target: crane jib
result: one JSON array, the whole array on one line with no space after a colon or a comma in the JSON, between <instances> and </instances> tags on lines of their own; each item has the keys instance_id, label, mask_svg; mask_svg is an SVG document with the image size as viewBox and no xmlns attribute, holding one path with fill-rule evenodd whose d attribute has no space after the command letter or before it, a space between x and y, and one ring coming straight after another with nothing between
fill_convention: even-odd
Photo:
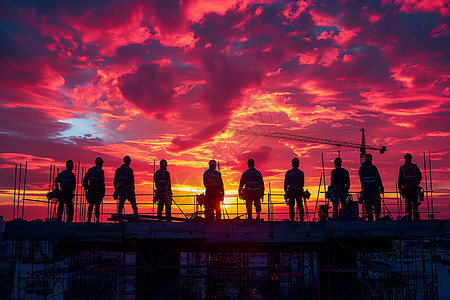
<instances>
[{"instance_id":1,"label":"crane jib","mask_svg":"<svg viewBox=\"0 0 450 300\"><path fill-rule=\"evenodd\" d=\"M273 132L275 133L267 132L259 132L248 130L241 130L225 129L224 132L226 131L238 134L268 137L306 142L339 146L357 148L359 148L362 152L367 149L380 151L380 155L387 151L386 146L377 147L373 146L360 144L356 143L319 138L311 137L296 135L285 133Z\"/></svg>"}]
</instances>

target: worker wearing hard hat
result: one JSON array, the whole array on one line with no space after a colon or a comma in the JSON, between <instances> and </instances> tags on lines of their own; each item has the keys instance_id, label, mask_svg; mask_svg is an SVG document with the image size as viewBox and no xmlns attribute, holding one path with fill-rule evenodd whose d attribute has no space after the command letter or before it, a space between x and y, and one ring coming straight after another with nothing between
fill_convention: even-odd
<instances>
[{"instance_id":1,"label":"worker wearing hard hat","mask_svg":"<svg viewBox=\"0 0 450 300\"><path fill-rule=\"evenodd\" d=\"M419 195L420 189L419 185L422 179L422 175L420 170L417 165L412 163L412 155L409 153L405 153L404 158L405 164L400 167L398 179L398 187L402 196L405 200L405 210L407 214L408 220L412 220L413 217L415 222L420 219L418 208L419 204Z\"/></svg>"},{"instance_id":2,"label":"worker wearing hard hat","mask_svg":"<svg viewBox=\"0 0 450 300\"><path fill-rule=\"evenodd\" d=\"M342 159L338 156L334 161L335 168L331 172L331 181L329 191L330 191L333 208L332 220L337 220L339 215L339 204L343 205L342 204L346 201L350 187L350 179L348 170L342 167Z\"/></svg>"},{"instance_id":3,"label":"worker wearing hard hat","mask_svg":"<svg viewBox=\"0 0 450 300\"><path fill-rule=\"evenodd\" d=\"M167 170L167 161L164 159L160 161L160 169L157 170L154 175L155 191L155 199L158 203L158 207L157 212L158 221L162 221L163 219L162 215L164 207L165 207L166 222L171 222L172 218L171 217L171 208L172 198L171 183L170 174Z\"/></svg>"},{"instance_id":4,"label":"worker wearing hard hat","mask_svg":"<svg viewBox=\"0 0 450 300\"><path fill-rule=\"evenodd\" d=\"M248 221L253 219L252 210L252 203L255 207L256 213L256 219L260 221L261 205L261 200L264 195L264 183L263 178L261 172L255 169L255 162L253 158L249 158L247 162L248 169L242 174L239 187L238 192L240 198L246 201L247 217Z\"/></svg>"},{"instance_id":5,"label":"worker wearing hard hat","mask_svg":"<svg viewBox=\"0 0 450 300\"><path fill-rule=\"evenodd\" d=\"M368 215L368 220L371 221L373 220L373 214L375 214L375 219L378 220L380 216L381 208L381 202L380 193L384 193L384 189L382 181L378 170L372 162L373 158L371 154L365 154L365 160L359 169L358 173L360 178L362 191L361 195L364 201L365 209Z\"/></svg>"},{"instance_id":6,"label":"worker wearing hard hat","mask_svg":"<svg viewBox=\"0 0 450 300\"><path fill-rule=\"evenodd\" d=\"M131 205L136 219L139 219L138 210L136 202L134 176L133 170L130 166L131 160L130 156L125 156L123 159L123 164L115 171L115 175L113 184L115 189L114 198L118 197L119 201L118 208L118 214L121 220L122 215L122 211L124 207L125 202L127 198Z\"/></svg>"},{"instance_id":7,"label":"worker wearing hard hat","mask_svg":"<svg viewBox=\"0 0 450 300\"><path fill-rule=\"evenodd\" d=\"M104 171L102 168L104 161L100 156L95 159L95 166L90 168L87 172L83 179L82 184L86 192L86 199L89 204L87 214L87 222L91 223L92 212L95 206L96 223L100 222L100 205L102 200L105 195L105 182Z\"/></svg>"},{"instance_id":8,"label":"worker wearing hard hat","mask_svg":"<svg viewBox=\"0 0 450 300\"><path fill-rule=\"evenodd\" d=\"M64 205L66 205L66 219L69 223L73 221L74 207L73 201L75 188L76 188L76 181L75 176L73 172L74 164L72 160L66 160L66 169L60 172L55 179L55 186L57 190L59 190L57 201L58 201L57 216L57 221L60 222L64 211Z\"/></svg>"},{"instance_id":9,"label":"worker wearing hard hat","mask_svg":"<svg viewBox=\"0 0 450 300\"><path fill-rule=\"evenodd\" d=\"M224 198L224 188L221 173L216 170L216 160L209 160L209 169L204 172L203 179L204 184L205 188L205 217L207 221L214 221L214 212L217 220L221 220L221 203Z\"/></svg>"},{"instance_id":10,"label":"worker wearing hard hat","mask_svg":"<svg viewBox=\"0 0 450 300\"><path fill-rule=\"evenodd\" d=\"M303 222L304 218L303 196L304 178L304 172L299 169L299 159L296 157L294 157L291 162L292 168L286 172L284 182L284 187L285 193L289 207L289 217L290 221L295 221L295 204L297 201L297 205L299 212L299 217L301 222Z\"/></svg>"}]
</instances>

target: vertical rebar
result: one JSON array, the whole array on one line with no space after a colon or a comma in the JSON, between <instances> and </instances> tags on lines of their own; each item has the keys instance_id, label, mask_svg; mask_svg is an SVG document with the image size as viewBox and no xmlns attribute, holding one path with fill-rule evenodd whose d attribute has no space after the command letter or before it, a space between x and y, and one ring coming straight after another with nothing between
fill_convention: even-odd
<instances>
[{"instance_id":1,"label":"vertical rebar","mask_svg":"<svg viewBox=\"0 0 450 300\"><path fill-rule=\"evenodd\" d=\"M270 211L270 206L271 190L271 184L269 180L269 191L267 199L268 197L268 202L267 200L268 204L267 206L268 210L268 216L267 220L270 221L271 216Z\"/></svg>"},{"instance_id":2,"label":"vertical rebar","mask_svg":"<svg viewBox=\"0 0 450 300\"><path fill-rule=\"evenodd\" d=\"M427 208L427 214L429 220L430 218L430 211L429 206L428 191L427 174L426 161L426 157L425 152L423 152L424 166L424 170L425 178L424 176L425 182L425 191L424 191L426 196Z\"/></svg>"},{"instance_id":3,"label":"vertical rebar","mask_svg":"<svg viewBox=\"0 0 450 300\"><path fill-rule=\"evenodd\" d=\"M315 220L316 210L317 212L319 198L320 194L320 190L322 179L322 174L323 176L322 172L320 175L320 179L318 188L318 192L316 202L314 213L314 216L313 221Z\"/></svg>"},{"instance_id":4,"label":"vertical rebar","mask_svg":"<svg viewBox=\"0 0 450 300\"><path fill-rule=\"evenodd\" d=\"M398 219L401 219L402 213L401 215L400 207L399 194L398 187L398 183L395 183L396 198L397 202L397 209Z\"/></svg>"},{"instance_id":5,"label":"vertical rebar","mask_svg":"<svg viewBox=\"0 0 450 300\"><path fill-rule=\"evenodd\" d=\"M20 191L21 183L21 179L22 167L22 163L20 163L19 172L18 190L17 195L17 209L16 218L19 218L20 202L20 197L21 189Z\"/></svg>"},{"instance_id":6,"label":"vertical rebar","mask_svg":"<svg viewBox=\"0 0 450 300\"><path fill-rule=\"evenodd\" d=\"M16 195L16 191L17 175L17 164L15 164L15 169L14 184L13 201L13 206L12 219L14 220L15 211Z\"/></svg>"},{"instance_id":7,"label":"vertical rebar","mask_svg":"<svg viewBox=\"0 0 450 300\"><path fill-rule=\"evenodd\" d=\"M27 170L27 161L26 161L24 173L23 191L22 204L22 219L24 219L24 208L25 200L26 186Z\"/></svg>"},{"instance_id":8,"label":"vertical rebar","mask_svg":"<svg viewBox=\"0 0 450 300\"><path fill-rule=\"evenodd\" d=\"M48 192L51 192L51 185L52 169L52 164L50 164L49 177ZM50 212L50 200L47 199L47 218L49 218Z\"/></svg>"},{"instance_id":9,"label":"vertical rebar","mask_svg":"<svg viewBox=\"0 0 450 300\"><path fill-rule=\"evenodd\" d=\"M54 190L56 188L55 184L56 172L56 164L54 164L53 167L52 182L52 186ZM57 205L57 200L54 204L52 201L51 206L51 217L53 220L55 212Z\"/></svg>"},{"instance_id":10,"label":"vertical rebar","mask_svg":"<svg viewBox=\"0 0 450 300\"><path fill-rule=\"evenodd\" d=\"M74 217L74 221L77 222L77 212L78 208L79 192L79 185L80 167L80 161L78 161L75 172L76 176L76 181L75 198L74 196L75 203L75 207L74 211L75 215ZM81 217L81 212L80 214L80 219ZM80 205L81 207L81 204Z\"/></svg>"},{"instance_id":11,"label":"vertical rebar","mask_svg":"<svg viewBox=\"0 0 450 300\"><path fill-rule=\"evenodd\" d=\"M430 189L430 193L431 211L431 218L434 219L434 211L433 194L432 178L431 169L432 171L431 158L431 154L430 149L428 154L429 160L429 175Z\"/></svg>"}]
</instances>

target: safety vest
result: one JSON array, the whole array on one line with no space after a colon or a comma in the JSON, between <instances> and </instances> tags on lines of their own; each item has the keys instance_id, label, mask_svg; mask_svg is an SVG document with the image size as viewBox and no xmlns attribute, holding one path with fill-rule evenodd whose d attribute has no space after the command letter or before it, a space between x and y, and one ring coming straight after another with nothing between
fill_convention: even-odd
<instances>
[{"instance_id":1,"label":"safety vest","mask_svg":"<svg viewBox=\"0 0 450 300\"><path fill-rule=\"evenodd\" d=\"M378 185L377 180L375 176L375 174L373 170L374 166L373 165L369 165L364 171L361 178L360 178L362 186L368 187L371 186L376 186Z\"/></svg>"},{"instance_id":2,"label":"safety vest","mask_svg":"<svg viewBox=\"0 0 450 300\"><path fill-rule=\"evenodd\" d=\"M57 179L60 183L60 187L63 192L73 192L73 191L75 187L75 177L72 171L66 170L64 170L57 175Z\"/></svg>"},{"instance_id":3,"label":"safety vest","mask_svg":"<svg viewBox=\"0 0 450 300\"><path fill-rule=\"evenodd\" d=\"M89 169L86 175L87 177L88 182L88 186L89 188L96 187L94 188L100 187L101 183L100 179L101 179L102 174L103 170L101 168L97 167L93 167Z\"/></svg>"},{"instance_id":4,"label":"safety vest","mask_svg":"<svg viewBox=\"0 0 450 300\"><path fill-rule=\"evenodd\" d=\"M131 168L127 166L123 165L117 169L115 175L116 180L117 178L118 187L121 188L130 188L129 174L131 170Z\"/></svg>"},{"instance_id":5,"label":"safety vest","mask_svg":"<svg viewBox=\"0 0 450 300\"><path fill-rule=\"evenodd\" d=\"M406 164L400 167L403 174L403 185L406 186L411 186L418 185L419 183L417 172L417 165L413 164Z\"/></svg>"},{"instance_id":6,"label":"safety vest","mask_svg":"<svg viewBox=\"0 0 450 300\"><path fill-rule=\"evenodd\" d=\"M168 189L168 180L169 176L167 176L167 171L163 169L159 169L155 174L155 185L157 190L161 192L163 191L167 191Z\"/></svg>"},{"instance_id":7,"label":"safety vest","mask_svg":"<svg viewBox=\"0 0 450 300\"><path fill-rule=\"evenodd\" d=\"M244 183L244 187L243 192L244 190L244 195L248 197L257 197L261 196L261 184L259 180L259 173L255 172L249 172L246 179L249 180Z\"/></svg>"},{"instance_id":8,"label":"safety vest","mask_svg":"<svg viewBox=\"0 0 450 300\"><path fill-rule=\"evenodd\" d=\"M205 172L205 176L204 181L205 187L219 187L219 180L218 175L214 172L208 170Z\"/></svg>"}]
</instances>

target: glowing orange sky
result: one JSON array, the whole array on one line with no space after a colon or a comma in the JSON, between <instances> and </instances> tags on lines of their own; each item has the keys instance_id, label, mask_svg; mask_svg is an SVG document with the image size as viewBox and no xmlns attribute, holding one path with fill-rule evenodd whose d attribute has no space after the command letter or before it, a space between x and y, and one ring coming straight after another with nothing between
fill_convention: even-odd
<instances>
[{"instance_id":1,"label":"glowing orange sky","mask_svg":"<svg viewBox=\"0 0 450 300\"><path fill-rule=\"evenodd\" d=\"M332 146L232 135L221 131L227 127L263 131L282 132L354 142L361 140L360 127L371 133L367 138L369 144L388 146L385 155L373 151L374 163L380 171L386 190L393 192L404 152L413 153L413 159L423 171L423 152L431 151L435 206L440 218L449 217L450 171L449 62L449 8L446 0L316 1L225 1L142 1L0 1L0 137L0 214L10 218L15 163L29 162L28 189L36 194L47 189L49 164L53 163L62 168L68 158L90 167L97 156L103 156L109 194L114 171L124 155L131 155L139 194L152 192L153 160L167 159L176 193L194 193L202 190L201 177L209 159L219 159L228 194L235 193L247 158L253 157L266 182L270 182L273 191L281 191L283 178L292 157L298 156L306 177L306 186L315 196L320 177L322 153L328 178L338 149ZM359 191L359 149L340 147L341 155L351 175L352 190ZM29 214L29 218L46 216Z\"/></svg>"}]
</instances>

